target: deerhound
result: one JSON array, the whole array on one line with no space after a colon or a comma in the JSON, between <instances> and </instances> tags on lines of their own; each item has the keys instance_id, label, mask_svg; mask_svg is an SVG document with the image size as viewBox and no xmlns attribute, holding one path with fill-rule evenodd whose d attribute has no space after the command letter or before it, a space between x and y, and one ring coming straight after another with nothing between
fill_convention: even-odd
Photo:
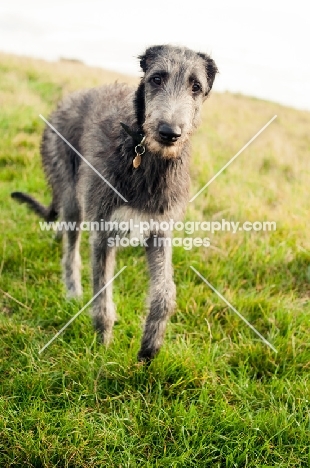
<instances>
[{"instance_id":1,"label":"deerhound","mask_svg":"<svg viewBox=\"0 0 310 468\"><path fill-rule=\"evenodd\" d=\"M218 71L215 63L207 54L195 52L187 48L162 45L150 47L139 58L143 74L137 89L118 83L73 93L63 100L50 118L50 123L73 147L68 146L50 126L45 127L41 147L43 165L53 196L51 204L46 208L29 195L18 192L13 192L12 197L26 203L39 215L49 222L59 217L66 222L75 222L78 227L83 220L99 222L100 220L121 221L137 220L157 222L182 219L189 198L189 182L190 137L199 124L201 107L212 87L215 76ZM172 232L155 229L145 233L146 251L150 275L150 286L148 311L138 359L146 362L154 357L161 347L167 322L175 307L176 289L173 277L171 243L157 241L168 239ZM121 233L113 228L109 231L92 232L92 250L93 290L94 296L113 278L116 246L107 241ZM64 280L69 296L79 296L82 292L80 278L80 230L76 229L65 232L65 245L63 259ZM111 340L112 329L116 316L112 296L112 284L109 284L93 302L92 313L94 325L103 342L107 343ZM82 161L80 155L84 156L91 166ZM108 183L102 180L93 168L103 176Z\"/></svg>"}]
</instances>

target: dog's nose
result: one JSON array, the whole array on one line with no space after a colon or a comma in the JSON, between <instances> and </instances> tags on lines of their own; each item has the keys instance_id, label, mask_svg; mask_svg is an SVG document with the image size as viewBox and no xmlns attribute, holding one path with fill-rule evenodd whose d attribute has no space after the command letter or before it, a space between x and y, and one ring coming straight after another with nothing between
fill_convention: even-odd
<instances>
[{"instance_id":1,"label":"dog's nose","mask_svg":"<svg viewBox=\"0 0 310 468\"><path fill-rule=\"evenodd\" d=\"M181 128L178 126L172 127L166 124L161 124L159 128L159 134L162 140L169 142L175 142L181 135Z\"/></svg>"}]
</instances>

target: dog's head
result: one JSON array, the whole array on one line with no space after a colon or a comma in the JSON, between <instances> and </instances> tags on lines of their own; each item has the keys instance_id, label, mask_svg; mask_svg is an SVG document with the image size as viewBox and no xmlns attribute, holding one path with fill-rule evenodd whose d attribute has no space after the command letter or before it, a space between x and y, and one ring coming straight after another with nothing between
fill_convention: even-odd
<instances>
[{"instance_id":1,"label":"dog's head","mask_svg":"<svg viewBox=\"0 0 310 468\"><path fill-rule=\"evenodd\" d=\"M137 91L135 100L138 123L143 128L146 138L146 146L149 150L166 158L174 158L180 156L183 146L199 123L200 111L203 102L209 94L218 70L213 60L206 54L198 53L186 48L163 45L148 48L144 54L139 57L141 69L145 72Z\"/></svg>"}]
</instances>

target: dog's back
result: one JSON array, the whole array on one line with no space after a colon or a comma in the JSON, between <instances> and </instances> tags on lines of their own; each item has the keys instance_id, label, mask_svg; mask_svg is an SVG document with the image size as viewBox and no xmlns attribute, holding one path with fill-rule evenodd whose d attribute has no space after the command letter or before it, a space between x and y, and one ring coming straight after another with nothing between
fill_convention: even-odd
<instances>
[{"instance_id":1,"label":"dog's back","mask_svg":"<svg viewBox=\"0 0 310 468\"><path fill-rule=\"evenodd\" d=\"M23 203L27 203L30 208L47 221L53 221L57 219L66 200L72 200L72 194L76 193L79 170L82 160L77 152L83 155L83 148L81 143L85 126L89 128L92 124L91 116L99 106L101 118L115 122L115 114L120 114L117 120L121 120L121 115L124 108L124 97L131 96L129 102L132 102L133 89L126 84L113 84L74 92L61 101L57 108L50 116L44 130L41 145L41 154L44 171L52 190L53 198L49 206L45 207L31 196L22 192L13 192L12 197ZM62 138L54 131L52 127L60 134Z\"/></svg>"}]
</instances>

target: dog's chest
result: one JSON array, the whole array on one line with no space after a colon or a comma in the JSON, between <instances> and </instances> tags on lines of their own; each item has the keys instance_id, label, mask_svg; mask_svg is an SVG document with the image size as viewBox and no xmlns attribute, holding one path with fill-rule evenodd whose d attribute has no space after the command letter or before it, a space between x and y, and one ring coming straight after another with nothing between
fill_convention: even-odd
<instances>
[{"instance_id":1,"label":"dog's chest","mask_svg":"<svg viewBox=\"0 0 310 468\"><path fill-rule=\"evenodd\" d=\"M149 238L151 234L164 235L168 235L172 230L175 222L181 220L183 213L180 207L172 211L167 212L163 214L155 213L146 213L131 207L123 206L113 212L109 220L110 224L113 228L113 231L121 235L127 235L131 238Z\"/></svg>"}]
</instances>

